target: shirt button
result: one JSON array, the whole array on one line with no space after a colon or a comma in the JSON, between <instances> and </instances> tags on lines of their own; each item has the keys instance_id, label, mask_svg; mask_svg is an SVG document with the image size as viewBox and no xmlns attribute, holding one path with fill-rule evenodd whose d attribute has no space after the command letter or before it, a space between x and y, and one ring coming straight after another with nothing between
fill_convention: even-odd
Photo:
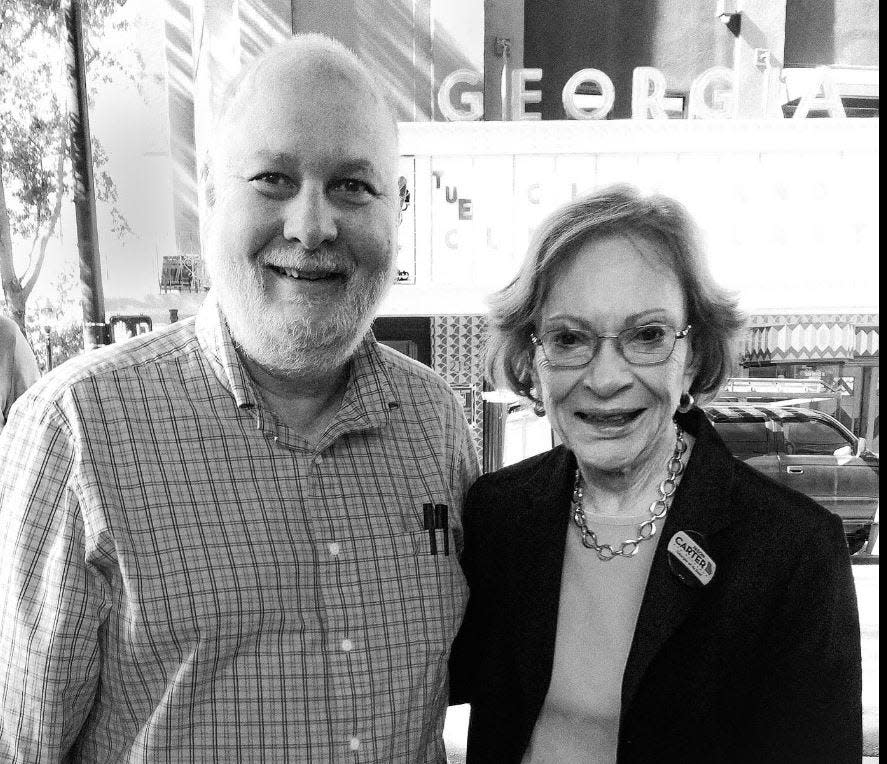
<instances>
[{"instance_id":1,"label":"shirt button","mask_svg":"<svg viewBox=\"0 0 887 764\"><path fill-rule=\"evenodd\" d=\"M334 556L338 556L341 551L341 545L337 542L332 542L328 544L328 548L330 555Z\"/></svg>"},{"instance_id":2,"label":"shirt button","mask_svg":"<svg viewBox=\"0 0 887 764\"><path fill-rule=\"evenodd\" d=\"M349 743L349 747L351 751L356 751L361 747L361 742L360 738L355 736L350 738Z\"/></svg>"},{"instance_id":3,"label":"shirt button","mask_svg":"<svg viewBox=\"0 0 887 764\"><path fill-rule=\"evenodd\" d=\"M354 644L352 640L346 638L341 641L340 646L343 651L348 652L352 651L354 648Z\"/></svg>"}]
</instances>

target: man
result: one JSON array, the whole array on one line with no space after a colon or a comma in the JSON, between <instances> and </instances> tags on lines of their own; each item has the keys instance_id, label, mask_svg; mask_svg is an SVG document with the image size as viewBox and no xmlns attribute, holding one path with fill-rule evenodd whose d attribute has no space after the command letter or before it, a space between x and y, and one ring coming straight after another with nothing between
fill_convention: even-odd
<instances>
[{"instance_id":1,"label":"man","mask_svg":"<svg viewBox=\"0 0 887 764\"><path fill-rule=\"evenodd\" d=\"M34 354L16 323L5 316L0 315L0 432L2 430L14 401L32 384L39 378L39 371Z\"/></svg>"},{"instance_id":2,"label":"man","mask_svg":"<svg viewBox=\"0 0 887 764\"><path fill-rule=\"evenodd\" d=\"M394 278L393 256L398 215L396 126L373 80L353 55L326 38L304 35L275 48L250 66L231 92L217 127L208 175L206 245L214 287L197 318L71 362L27 393L0 439L0 680L3 684L0 759L111 761L442 761L447 657L467 592L459 567L461 496L478 471L467 425L455 396L433 372L376 343L368 329L375 309Z\"/></svg>"}]
</instances>

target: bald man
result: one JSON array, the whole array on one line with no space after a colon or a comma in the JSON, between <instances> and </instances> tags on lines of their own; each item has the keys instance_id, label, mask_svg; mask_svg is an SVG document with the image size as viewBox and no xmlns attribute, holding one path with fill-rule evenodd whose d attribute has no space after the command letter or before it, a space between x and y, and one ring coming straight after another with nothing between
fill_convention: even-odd
<instances>
[{"instance_id":1,"label":"bald man","mask_svg":"<svg viewBox=\"0 0 887 764\"><path fill-rule=\"evenodd\" d=\"M462 495L477 474L477 460L460 404L432 371L377 343L368 327L395 275L393 254L399 213L396 125L373 79L351 53L324 37L299 36L271 50L249 67L230 90L216 130L208 167L204 239L213 288L196 318L69 362L25 393L0 437L0 759L20 761L202 761L383 762L446 761L442 739L448 650L462 616L467 589L458 564Z\"/></svg>"}]
</instances>

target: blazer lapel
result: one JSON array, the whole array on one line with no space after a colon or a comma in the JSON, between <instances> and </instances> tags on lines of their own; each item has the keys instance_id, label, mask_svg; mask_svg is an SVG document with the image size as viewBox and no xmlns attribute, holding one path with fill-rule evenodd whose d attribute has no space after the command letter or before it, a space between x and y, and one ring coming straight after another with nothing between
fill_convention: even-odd
<instances>
[{"instance_id":1,"label":"blazer lapel","mask_svg":"<svg viewBox=\"0 0 887 764\"><path fill-rule=\"evenodd\" d=\"M559 446L546 461L521 485L513 498L517 507L507 530L512 551L513 595L521 619L515 626L514 647L526 697L526 708L532 722L538 716L550 683L553 661L565 543L576 463L573 454Z\"/></svg>"},{"instance_id":2,"label":"blazer lapel","mask_svg":"<svg viewBox=\"0 0 887 764\"><path fill-rule=\"evenodd\" d=\"M623 678L622 693L622 716L629 707L646 670L657 653L690 613L704 590L682 584L669 568L667 546L673 535L680 530L701 532L709 545L712 537L731 522L730 487L733 476L732 457L701 410L695 410L681 418L682 427L696 436L696 442L685 473L665 522L651 568ZM717 566L719 562L716 554L712 556ZM716 583L717 573L710 586Z\"/></svg>"}]
</instances>

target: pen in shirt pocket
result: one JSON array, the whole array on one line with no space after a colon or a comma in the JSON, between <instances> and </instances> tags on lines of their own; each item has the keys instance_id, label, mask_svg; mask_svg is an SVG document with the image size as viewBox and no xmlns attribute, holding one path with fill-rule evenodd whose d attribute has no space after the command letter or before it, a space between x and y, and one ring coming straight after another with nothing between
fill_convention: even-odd
<instances>
[{"instance_id":1,"label":"pen in shirt pocket","mask_svg":"<svg viewBox=\"0 0 887 764\"><path fill-rule=\"evenodd\" d=\"M448 511L447 505L443 504L435 504L435 528L443 530L444 548L444 555L449 556L449 534Z\"/></svg>"},{"instance_id":2,"label":"pen in shirt pocket","mask_svg":"<svg viewBox=\"0 0 887 764\"><path fill-rule=\"evenodd\" d=\"M435 520L435 506L431 503L425 503L423 506L423 514L424 520L423 525L423 529L427 531L429 536L430 554L437 555L436 523Z\"/></svg>"},{"instance_id":3,"label":"pen in shirt pocket","mask_svg":"<svg viewBox=\"0 0 887 764\"><path fill-rule=\"evenodd\" d=\"M429 546L431 555L438 555L437 535L436 537L437 530L443 530L443 545L444 555L448 556L450 552L449 533L448 506L445 504L439 504L425 503L423 506L423 529L427 531L429 535Z\"/></svg>"}]
</instances>

